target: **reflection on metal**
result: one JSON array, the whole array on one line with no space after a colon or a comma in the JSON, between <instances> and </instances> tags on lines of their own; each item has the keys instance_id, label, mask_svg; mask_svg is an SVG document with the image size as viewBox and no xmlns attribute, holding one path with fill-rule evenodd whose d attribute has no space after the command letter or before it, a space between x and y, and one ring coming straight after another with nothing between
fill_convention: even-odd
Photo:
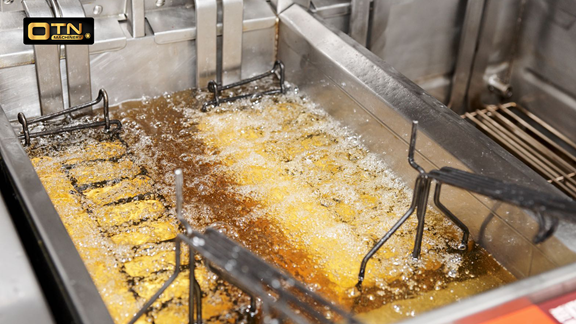
<instances>
[{"instance_id":1,"label":"reflection on metal","mask_svg":"<svg viewBox=\"0 0 576 324\"><path fill-rule=\"evenodd\" d=\"M201 109L205 113L207 110L208 106L217 106L221 103L226 102L230 102L245 98L254 98L274 94L285 93L285 79L284 66L281 61L276 61L273 68L269 71L253 77L234 83L222 86L220 86L217 82L213 80L208 83L208 90L214 94L214 100L204 103ZM255 81L274 75L279 79L279 88L256 93L246 94L230 97L220 97L222 91L242 86Z\"/></svg>"},{"instance_id":2,"label":"reflection on metal","mask_svg":"<svg viewBox=\"0 0 576 324\"><path fill-rule=\"evenodd\" d=\"M58 45L34 45L34 53L37 82L41 109L41 114L50 114L62 110L64 106L62 91L60 65L60 51ZM28 17L53 17L53 13L45 0L24 0L23 4Z\"/></svg>"},{"instance_id":3,"label":"reflection on metal","mask_svg":"<svg viewBox=\"0 0 576 324\"><path fill-rule=\"evenodd\" d=\"M209 81L217 79L217 0L195 0L196 16L196 59L197 63L196 74L196 87L201 88L206 87Z\"/></svg>"},{"instance_id":4,"label":"reflection on metal","mask_svg":"<svg viewBox=\"0 0 576 324\"><path fill-rule=\"evenodd\" d=\"M25 145L30 145L30 138L52 135L79 130L104 126L105 131L109 132L112 124L116 126L111 132L113 134L117 133L121 128L123 126L119 120L110 120L109 115L109 110L108 95L104 89L100 89L98 97L93 101L74 107L51 114L36 118L32 120L28 120L23 113L18 113L18 120L22 127L22 134L18 136L20 139L24 139ZM104 120L102 121L95 122L70 126L66 126L49 130L31 133L29 129L30 125L46 121L78 111L97 104L103 100L103 114Z\"/></svg>"},{"instance_id":5,"label":"reflection on metal","mask_svg":"<svg viewBox=\"0 0 576 324\"><path fill-rule=\"evenodd\" d=\"M351 0L351 11L349 33L351 37L363 46L367 46L367 42L370 17L370 0Z\"/></svg>"},{"instance_id":6,"label":"reflection on metal","mask_svg":"<svg viewBox=\"0 0 576 324\"><path fill-rule=\"evenodd\" d=\"M522 186L448 167L444 167L438 170L427 172L415 162L414 157L418 122L414 121L411 136L408 159L410 165L420 173L416 180L412 202L408 210L376 244L363 259L360 269L357 287L360 288L364 278L367 263L372 257L417 209L418 225L412 258L419 258L424 231L425 221L425 215L428 203L428 197L432 181L436 182L434 197L434 202L440 211L462 230L463 237L458 248L462 250L466 249L468 242L469 230L447 207L440 202L441 188L443 184L459 188L491 198L495 200L515 205L521 208L533 211L538 223L538 231L532 240L534 244L538 244L550 238L555 232L561 219L572 223L576 222L576 202L559 195L549 194Z\"/></svg>"},{"instance_id":7,"label":"reflection on metal","mask_svg":"<svg viewBox=\"0 0 576 324\"><path fill-rule=\"evenodd\" d=\"M243 28L243 0L222 0L222 9L223 19L222 23L223 27L222 36L222 83L238 82L241 78L242 52Z\"/></svg>"},{"instance_id":8,"label":"reflection on metal","mask_svg":"<svg viewBox=\"0 0 576 324\"><path fill-rule=\"evenodd\" d=\"M500 97L505 98L510 98L512 95L512 89L511 85L503 82L502 81L497 75L493 75L488 78L488 87L490 91L497 93Z\"/></svg>"},{"instance_id":9,"label":"reflection on metal","mask_svg":"<svg viewBox=\"0 0 576 324\"><path fill-rule=\"evenodd\" d=\"M126 0L126 14L127 20L130 26L130 30L134 38L139 38L145 36L145 13L144 0Z\"/></svg>"},{"instance_id":10,"label":"reflection on metal","mask_svg":"<svg viewBox=\"0 0 576 324\"><path fill-rule=\"evenodd\" d=\"M195 253L200 254L210 270L223 279L236 286L251 297L251 305L249 323L254 324L256 320L256 295L262 306L262 317L264 323L276 323L271 319L277 317L299 324L317 323L330 324L334 323L333 316L341 323L355 324L359 323L347 312L312 291L289 275L273 267L251 252L229 239L225 235L210 227L202 234L194 230L182 215L182 201L183 174L180 168L175 171L176 187L177 217L185 229L185 234L179 234L175 240L175 265L173 274L163 285L144 305L128 324L134 324L172 283L181 271L181 243L187 244L191 251L189 255L190 275L190 281L189 323L202 323L202 290L195 277Z\"/></svg>"},{"instance_id":11,"label":"reflection on metal","mask_svg":"<svg viewBox=\"0 0 576 324\"><path fill-rule=\"evenodd\" d=\"M309 0L272 0L270 1L277 14L280 14L294 4L296 4L306 9L310 8L311 1Z\"/></svg>"},{"instance_id":12,"label":"reflection on metal","mask_svg":"<svg viewBox=\"0 0 576 324\"><path fill-rule=\"evenodd\" d=\"M482 20L482 15L484 11L485 0L469 0L466 6L466 12L462 28L459 47L456 60L455 71L453 77L452 85L448 107L460 114L465 112L466 103L465 100L467 91L478 39Z\"/></svg>"},{"instance_id":13,"label":"reflection on metal","mask_svg":"<svg viewBox=\"0 0 576 324\"><path fill-rule=\"evenodd\" d=\"M509 103L504 105L490 106L484 109L464 114L463 117L471 121L484 132L507 149L525 163L547 179L551 183L571 197L576 198L576 144L560 132L530 112L514 103Z\"/></svg>"}]
</instances>

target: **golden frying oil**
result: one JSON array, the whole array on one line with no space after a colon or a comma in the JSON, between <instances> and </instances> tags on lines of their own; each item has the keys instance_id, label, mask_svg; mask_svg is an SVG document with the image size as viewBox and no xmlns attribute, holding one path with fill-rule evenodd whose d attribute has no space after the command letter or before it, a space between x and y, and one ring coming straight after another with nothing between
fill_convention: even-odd
<instances>
[{"instance_id":1,"label":"golden frying oil","mask_svg":"<svg viewBox=\"0 0 576 324\"><path fill-rule=\"evenodd\" d=\"M104 137L96 130L39 140L30 151L31 157L56 156L76 187L83 209L101 230L109 247L104 253L114 256L137 300L124 302L139 305L167 276L165 267L146 263L149 252L133 252L159 249L154 245L164 241L164 259L170 259L170 240L173 236L174 170L181 167L185 173L184 214L195 228L216 227L266 260L290 273L313 289L358 315L364 322L384 323L393 322L512 281L513 277L484 250L475 245L469 252L461 252L454 248L460 233L451 223L433 210L429 210L421 260L413 261L409 256L414 240L415 219L408 221L371 261L363 291L355 291L354 286L362 257L407 209L410 203L411 193L379 159L365 148L358 137L333 120L320 109L296 94L264 98L257 102L243 101L219 107L207 113L198 112L199 102L208 98L206 93L186 91L156 98L125 103L111 110L114 116L122 120L124 129L117 140L124 144L118 158L102 157L84 148L84 160L56 152L77 152L79 143L97 143ZM148 314L147 321L181 320L187 296L165 297L157 312ZM151 235L141 216L123 211L129 209L140 215L144 209L159 218L167 229ZM216 312L242 313L246 298L235 307L212 308L214 321L221 321ZM238 291L227 294L222 304L229 305L231 297L243 299ZM166 210L151 201L150 193L163 199ZM59 190L48 190L54 203ZM121 170L112 169L110 163L122 164ZM42 165L36 164L37 172L42 173ZM225 285L213 280L211 285ZM130 186L135 181L140 181L138 186ZM56 139L59 145L49 144ZM77 236L76 240L88 239Z\"/></svg>"}]
</instances>

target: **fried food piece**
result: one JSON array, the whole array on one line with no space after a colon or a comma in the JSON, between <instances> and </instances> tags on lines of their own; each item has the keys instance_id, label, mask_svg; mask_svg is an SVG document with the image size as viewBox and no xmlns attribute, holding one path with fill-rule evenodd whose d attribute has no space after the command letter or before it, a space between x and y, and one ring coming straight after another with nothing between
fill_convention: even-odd
<instances>
[{"instance_id":1,"label":"fried food piece","mask_svg":"<svg viewBox=\"0 0 576 324\"><path fill-rule=\"evenodd\" d=\"M69 165L73 165L83 161L100 160L106 160L123 156L126 152L126 147L120 142L98 142L72 148L61 156L62 164Z\"/></svg>"},{"instance_id":2,"label":"fried food piece","mask_svg":"<svg viewBox=\"0 0 576 324\"><path fill-rule=\"evenodd\" d=\"M152 221L144 224L140 224L136 226L132 226L122 230L122 232L111 237L112 242L118 245L141 245L147 243L161 242L175 238L178 234L178 228L172 221Z\"/></svg>"},{"instance_id":3,"label":"fried food piece","mask_svg":"<svg viewBox=\"0 0 576 324\"><path fill-rule=\"evenodd\" d=\"M121 159L119 162L103 161L88 162L80 164L70 169L69 174L77 181L77 185L81 186L88 184L125 178L132 178L142 171L133 162L127 159Z\"/></svg>"},{"instance_id":4,"label":"fried food piece","mask_svg":"<svg viewBox=\"0 0 576 324\"><path fill-rule=\"evenodd\" d=\"M202 299L202 318L205 320L228 313L235 308L235 306L231 299L226 294L219 290L218 291L211 293L206 297ZM170 302L168 306L152 312L152 317L153 315L156 324L162 324L183 323L187 323L188 319L188 304Z\"/></svg>"},{"instance_id":5,"label":"fried food piece","mask_svg":"<svg viewBox=\"0 0 576 324\"><path fill-rule=\"evenodd\" d=\"M161 202L157 200L146 200L142 201L135 201L123 204L100 207L93 212L99 225L106 228L123 224L123 223L134 222L151 219L156 219L164 212L165 208Z\"/></svg>"},{"instance_id":6,"label":"fried food piece","mask_svg":"<svg viewBox=\"0 0 576 324\"><path fill-rule=\"evenodd\" d=\"M164 270L174 271L175 263L175 253L171 250L165 250L155 251L153 250L145 254L134 258L130 261L124 262L124 268L127 274L133 277L146 277L153 273ZM188 264L188 251L182 251L181 264L184 265Z\"/></svg>"},{"instance_id":7,"label":"fried food piece","mask_svg":"<svg viewBox=\"0 0 576 324\"><path fill-rule=\"evenodd\" d=\"M159 274L153 274L141 280L136 282L133 288L138 295L148 301L164 284L168 279L172 276L173 272L164 272ZM176 278L171 285L167 288L165 292L159 296L158 301L161 304L172 299L177 298L177 299L188 298L189 282L189 270L183 270ZM197 273L195 277L199 277Z\"/></svg>"},{"instance_id":8,"label":"fried food piece","mask_svg":"<svg viewBox=\"0 0 576 324\"><path fill-rule=\"evenodd\" d=\"M123 199L134 197L152 192L153 190L152 184L153 184L152 180L146 176L138 176L133 179L124 180L111 186L89 190L84 192L87 201L90 205L101 206Z\"/></svg>"}]
</instances>

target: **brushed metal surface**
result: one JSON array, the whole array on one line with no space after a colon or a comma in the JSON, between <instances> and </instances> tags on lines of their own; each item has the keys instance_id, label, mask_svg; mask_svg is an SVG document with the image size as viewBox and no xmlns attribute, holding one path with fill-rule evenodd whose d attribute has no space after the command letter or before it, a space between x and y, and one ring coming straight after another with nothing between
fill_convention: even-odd
<instances>
[{"instance_id":1,"label":"brushed metal surface","mask_svg":"<svg viewBox=\"0 0 576 324\"><path fill-rule=\"evenodd\" d=\"M195 0L196 32L196 87L201 88L205 88L210 80L217 80L217 4L216 0Z\"/></svg>"},{"instance_id":2,"label":"brushed metal surface","mask_svg":"<svg viewBox=\"0 0 576 324\"><path fill-rule=\"evenodd\" d=\"M242 54L242 50L243 32L242 28L243 24L243 0L222 0L222 23L223 27L222 34L222 80L223 84L227 84L241 80Z\"/></svg>"},{"instance_id":3,"label":"brushed metal surface","mask_svg":"<svg viewBox=\"0 0 576 324\"><path fill-rule=\"evenodd\" d=\"M91 91L89 45L65 45L66 68L68 92L68 103L70 107L80 105L92 100ZM83 8L79 0L55 0L57 11L55 9L56 17L85 17Z\"/></svg>"},{"instance_id":4,"label":"brushed metal surface","mask_svg":"<svg viewBox=\"0 0 576 324\"><path fill-rule=\"evenodd\" d=\"M5 323L27 323L50 324L54 323L53 319L36 277L28 259L26 253L6 207L4 200L0 197L0 247L0 260L2 260L2 267L0 267L0 308L0 322Z\"/></svg>"}]
</instances>

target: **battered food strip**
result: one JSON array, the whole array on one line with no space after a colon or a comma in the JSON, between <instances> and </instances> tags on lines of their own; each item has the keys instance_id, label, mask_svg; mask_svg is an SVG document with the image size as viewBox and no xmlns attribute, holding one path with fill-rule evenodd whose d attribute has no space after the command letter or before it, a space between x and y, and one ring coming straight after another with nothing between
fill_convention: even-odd
<instances>
[{"instance_id":1,"label":"battered food strip","mask_svg":"<svg viewBox=\"0 0 576 324\"><path fill-rule=\"evenodd\" d=\"M105 244L98 244L104 240L99 232L97 224L86 214L80 203L80 197L75 191L69 179L56 162L51 158L46 157L32 159L33 164L38 172L40 178L63 222L68 232L84 262L107 307L113 318L119 322L126 322L137 309L135 299L129 288L126 275L120 272L116 260L109 254ZM146 319L142 318L139 323L146 323ZM100 238L95 241L91 238Z\"/></svg>"},{"instance_id":2,"label":"battered food strip","mask_svg":"<svg viewBox=\"0 0 576 324\"><path fill-rule=\"evenodd\" d=\"M152 181L148 176L138 176L133 179L129 179L123 180L118 183L113 185L95 189L87 190L83 193L86 198L87 203L94 207L98 207L113 203L119 200L131 198L147 194L153 192Z\"/></svg>"},{"instance_id":3,"label":"battered food strip","mask_svg":"<svg viewBox=\"0 0 576 324\"><path fill-rule=\"evenodd\" d=\"M164 205L158 200L145 200L143 201L139 200L122 204L101 207L94 211L94 215L99 225L106 229L126 223L133 223L145 220L158 218L165 210Z\"/></svg>"},{"instance_id":4,"label":"battered food strip","mask_svg":"<svg viewBox=\"0 0 576 324\"><path fill-rule=\"evenodd\" d=\"M335 131L335 125L328 124L324 115L304 112L301 106L293 104L280 104L267 107L264 112L256 109L237 110L211 113L204 115L198 124L199 136L208 146L217 149L219 157L239 184L248 188L269 208L266 217L277 223L291 243L311 255L333 285L332 289L341 296L356 284L359 266L364 256L373 245L372 239L377 239L395 222L408 207L407 200L396 209L386 203L398 205L398 197L407 197L406 193L390 181L390 186L376 185L374 180L385 176L368 172L369 168L360 164L369 159L368 152L357 146L340 144L346 139ZM373 285L376 277L391 282L402 277L404 271L393 261L401 259L409 254L413 245L413 235L397 235L392 238L385 249L378 253L368 267L368 281L364 285ZM432 241L426 236L422 249L428 250L420 265L420 270L434 270L442 265L433 250L434 243L444 245L443 240ZM407 223L406 228L416 228Z\"/></svg>"},{"instance_id":5,"label":"battered food strip","mask_svg":"<svg viewBox=\"0 0 576 324\"><path fill-rule=\"evenodd\" d=\"M61 155L61 163L67 165L74 165L82 161L103 160L118 158L126 154L126 147L120 142L117 141L113 142L98 142L87 144L76 145L67 147L67 151Z\"/></svg>"},{"instance_id":6,"label":"battered food strip","mask_svg":"<svg viewBox=\"0 0 576 324\"><path fill-rule=\"evenodd\" d=\"M174 239L178 233L178 226L173 221L167 220L161 220L159 221L153 221L139 224L135 226L126 227L122 229L122 232L111 236L112 242L118 245L141 245L147 243L152 243L165 241Z\"/></svg>"},{"instance_id":7,"label":"battered food strip","mask_svg":"<svg viewBox=\"0 0 576 324\"><path fill-rule=\"evenodd\" d=\"M76 180L78 186L82 186L109 180L113 180L127 178L132 178L141 172L140 168L136 166L133 162L128 159L124 158L117 162L107 161L99 161L82 163L70 169L69 174L72 178Z\"/></svg>"}]
</instances>

